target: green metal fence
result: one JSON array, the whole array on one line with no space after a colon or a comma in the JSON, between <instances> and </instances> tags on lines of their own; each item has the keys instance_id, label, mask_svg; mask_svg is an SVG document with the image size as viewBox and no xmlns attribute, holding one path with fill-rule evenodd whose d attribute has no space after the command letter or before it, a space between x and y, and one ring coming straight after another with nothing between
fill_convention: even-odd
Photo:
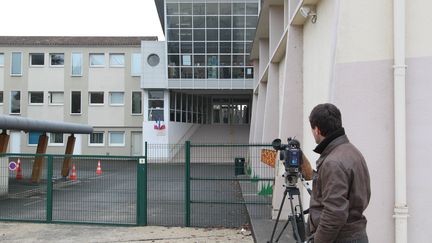
<instances>
[{"instance_id":1,"label":"green metal fence","mask_svg":"<svg viewBox=\"0 0 432 243\"><path fill-rule=\"evenodd\" d=\"M111 156L8 154L0 154L0 220L10 220L127 225L152 225L214 227L238 227L249 223L252 218L271 219L271 205L272 187L274 180L274 169L260 162L261 149L269 149L271 145L247 144L193 144L187 142L180 145L169 145L145 144L145 155L141 157L119 156ZM37 183L31 179L36 165L35 158L43 158L41 174ZM65 167L65 158L70 158L69 164ZM11 168L20 161L20 168ZM69 170L65 178L64 174L65 168Z\"/></svg>"},{"instance_id":2,"label":"green metal fence","mask_svg":"<svg viewBox=\"0 0 432 243\"><path fill-rule=\"evenodd\" d=\"M138 190L138 183L145 181L145 157L97 156L69 156L70 160L66 170L66 177L62 172L66 155L8 154L3 154L0 159L0 184L2 188L0 196L0 220L24 220L29 221L52 222L92 223L101 224L130 225L146 225L145 205L146 199L145 190ZM39 177L35 176L35 158L42 158L42 169ZM20 167L16 167L19 161Z\"/></svg>"}]
</instances>

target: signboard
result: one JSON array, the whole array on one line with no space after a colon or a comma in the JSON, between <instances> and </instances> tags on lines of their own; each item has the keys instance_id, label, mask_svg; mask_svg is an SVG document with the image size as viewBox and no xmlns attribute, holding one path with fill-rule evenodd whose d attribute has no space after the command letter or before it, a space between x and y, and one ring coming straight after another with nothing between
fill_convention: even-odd
<instances>
[{"instance_id":1,"label":"signboard","mask_svg":"<svg viewBox=\"0 0 432 243\"><path fill-rule=\"evenodd\" d=\"M262 162L272 167L273 169L275 166L275 165L277 153L275 150L266 149L262 149L261 152L261 162Z\"/></svg>"},{"instance_id":2,"label":"signboard","mask_svg":"<svg viewBox=\"0 0 432 243\"><path fill-rule=\"evenodd\" d=\"M17 163L13 161L12 160L9 164L9 170L14 171L17 169Z\"/></svg>"}]
</instances>

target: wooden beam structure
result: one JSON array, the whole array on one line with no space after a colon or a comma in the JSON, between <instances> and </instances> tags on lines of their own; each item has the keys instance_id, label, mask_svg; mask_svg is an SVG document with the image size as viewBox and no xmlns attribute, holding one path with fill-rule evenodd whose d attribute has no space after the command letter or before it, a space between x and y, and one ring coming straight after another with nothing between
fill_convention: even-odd
<instances>
[{"instance_id":1,"label":"wooden beam structure","mask_svg":"<svg viewBox=\"0 0 432 243\"><path fill-rule=\"evenodd\" d=\"M0 153L6 153L7 151L7 149L9 141L10 135L7 134L6 130L2 130L4 131L0 134Z\"/></svg>"},{"instance_id":2,"label":"wooden beam structure","mask_svg":"<svg viewBox=\"0 0 432 243\"><path fill-rule=\"evenodd\" d=\"M73 133L68 137L67 144L65 151L65 155L72 155L73 153L75 143L76 139ZM70 156L65 156L62 167L62 169L61 173L62 177L67 177L69 174L69 168L70 162L72 159L72 157Z\"/></svg>"},{"instance_id":3,"label":"wooden beam structure","mask_svg":"<svg viewBox=\"0 0 432 243\"><path fill-rule=\"evenodd\" d=\"M44 159L45 159L45 156L41 156L35 155L35 160L33 165L32 176L31 181L34 183L39 183L42 172ZM48 141L48 137L45 132L39 136L39 139L36 154L45 154L47 149Z\"/></svg>"}]
</instances>

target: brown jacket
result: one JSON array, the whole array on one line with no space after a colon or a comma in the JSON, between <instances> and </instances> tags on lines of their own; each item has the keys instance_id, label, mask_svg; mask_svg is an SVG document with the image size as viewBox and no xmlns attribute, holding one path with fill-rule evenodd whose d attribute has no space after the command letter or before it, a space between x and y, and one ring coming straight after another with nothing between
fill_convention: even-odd
<instances>
[{"instance_id":1,"label":"brown jacket","mask_svg":"<svg viewBox=\"0 0 432 243\"><path fill-rule=\"evenodd\" d=\"M362 155L349 141L346 135L344 134L333 139L323 150L320 157L317 161L317 173L313 181L313 189L310 204L309 228L311 233L315 234L314 239L314 243L328 243L348 241L359 239L367 237L366 232L366 225L367 221L363 213L369 202L371 194L369 172L365 161Z\"/></svg>"}]
</instances>

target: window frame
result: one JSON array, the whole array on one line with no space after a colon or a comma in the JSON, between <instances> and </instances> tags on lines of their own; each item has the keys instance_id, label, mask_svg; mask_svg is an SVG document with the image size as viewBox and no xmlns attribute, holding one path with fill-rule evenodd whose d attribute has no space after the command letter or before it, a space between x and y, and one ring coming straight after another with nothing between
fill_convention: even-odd
<instances>
[{"instance_id":1,"label":"window frame","mask_svg":"<svg viewBox=\"0 0 432 243\"><path fill-rule=\"evenodd\" d=\"M21 91L19 90L12 90L10 91L9 104L9 114L16 115L20 115L21 113ZM12 112L12 92L19 92L20 97L19 102L19 112Z\"/></svg>"},{"instance_id":2,"label":"window frame","mask_svg":"<svg viewBox=\"0 0 432 243\"><path fill-rule=\"evenodd\" d=\"M100 91L90 91L88 94L88 101L89 106L104 106L105 102L105 97L104 93L106 92ZM92 95L96 95L97 94L102 94L102 103L92 103Z\"/></svg>"},{"instance_id":3,"label":"window frame","mask_svg":"<svg viewBox=\"0 0 432 243\"><path fill-rule=\"evenodd\" d=\"M124 106L124 96L125 98L124 92L120 91L112 91L114 92L109 92L108 97L110 107L111 106ZM122 103L112 103L112 94L122 94Z\"/></svg>"},{"instance_id":4,"label":"window frame","mask_svg":"<svg viewBox=\"0 0 432 243\"><path fill-rule=\"evenodd\" d=\"M34 106L39 106L43 105L45 101L44 96L44 92L42 91L28 91L28 104ZM34 103L31 101L32 97L32 94L37 94L35 93L40 94L41 92L42 96L42 102L40 103Z\"/></svg>"},{"instance_id":5,"label":"window frame","mask_svg":"<svg viewBox=\"0 0 432 243\"><path fill-rule=\"evenodd\" d=\"M108 131L108 146L113 147L125 147L125 131ZM111 134L114 134L112 133L117 133L117 134L121 133L123 136L123 143L112 143L111 140Z\"/></svg>"},{"instance_id":6,"label":"window frame","mask_svg":"<svg viewBox=\"0 0 432 243\"><path fill-rule=\"evenodd\" d=\"M106 63L105 57L105 53L89 53L89 67L94 68L100 68L105 67L105 61ZM101 64L96 65L92 64L92 56L102 56L103 58L103 63Z\"/></svg>"},{"instance_id":7,"label":"window frame","mask_svg":"<svg viewBox=\"0 0 432 243\"><path fill-rule=\"evenodd\" d=\"M49 133L48 136L48 146L64 146L65 139L64 138L64 133ZM62 143L54 143L50 141L52 141L51 138L52 135L59 135L57 134L61 134L62 138Z\"/></svg>"},{"instance_id":8,"label":"window frame","mask_svg":"<svg viewBox=\"0 0 432 243\"><path fill-rule=\"evenodd\" d=\"M11 55L10 73L10 76L16 76L14 77L22 76L23 74L22 55L23 57L22 52L12 52ZM18 73L13 73L13 62L14 54L19 54L20 56L20 72Z\"/></svg>"},{"instance_id":9,"label":"window frame","mask_svg":"<svg viewBox=\"0 0 432 243\"><path fill-rule=\"evenodd\" d=\"M105 146L105 132L103 131L96 131L88 135L88 146L91 147L101 147ZM93 134L97 134L95 133L100 134L102 134L102 143L92 143L91 140L91 135Z\"/></svg>"},{"instance_id":10,"label":"window frame","mask_svg":"<svg viewBox=\"0 0 432 243\"><path fill-rule=\"evenodd\" d=\"M45 65L45 53L39 53L35 52L33 53L29 53L29 63L30 67L44 67ZM33 61L32 58L34 55L37 55L40 54L38 55L42 54L43 58L43 64L37 65L38 64L33 64L32 61Z\"/></svg>"},{"instance_id":11,"label":"window frame","mask_svg":"<svg viewBox=\"0 0 432 243\"><path fill-rule=\"evenodd\" d=\"M131 71L131 76L136 77L140 77L143 71L141 65L142 67L142 54L140 53L132 53L131 56L131 68L130 73ZM140 70L135 70L139 72L134 72L134 61L138 61L138 69ZM136 59L134 58L139 57Z\"/></svg>"},{"instance_id":12,"label":"window frame","mask_svg":"<svg viewBox=\"0 0 432 243\"><path fill-rule=\"evenodd\" d=\"M109 53L109 67L114 67L116 68L125 67L125 54L123 53ZM112 64L112 60L111 57L113 56L122 56L123 58L123 63L121 64Z\"/></svg>"},{"instance_id":13,"label":"window frame","mask_svg":"<svg viewBox=\"0 0 432 243\"><path fill-rule=\"evenodd\" d=\"M74 77L82 77L83 75L83 53L79 52L72 52L71 55L71 76ZM75 55L79 55L80 57L80 72L79 74L75 74L73 73L74 67L74 57Z\"/></svg>"},{"instance_id":14,"label":"window frame","mask_svg":"<svg viewBox=\"0 0 432 243\"><path fill-rule=\"evenodd\" d=\"M64 92L62 91L48 91L48 105L57 106L64 105ZM63 102L61 103L52 103L52 97L53 93L58 94L60 94L60 92L63 96Z\"/></svg>"},{"instance_id":15,"label":"window frame","mask_svg":"<svg viewBox=\"0 0 432 243\"><path fill-rule=\"evenodd\" d=\"M82 92L78 90L71 90L70 95L71 93L70 98L70 115L82 115L82 105L83 107L82 100ZM72 108L73 104L72 100L73 98L73 93L79 93L80 95L80 104L79 111L81 112L73 112L73 106Z\"/></svg>"},{"instance_id":16,"label":"window frame","mask_svg":"<svg viewBox=\"0 0 432 243\"><path fill-rule=\"evenodd\" d=\"M143 114L143 95L142 91L132 91L131 96L131 115L139 116ZM133 100L134 96L134 93L139 93L140 95L140 112L138 113L134 113L133 110L134 98Z\"/></svg>"}]
</instances>

